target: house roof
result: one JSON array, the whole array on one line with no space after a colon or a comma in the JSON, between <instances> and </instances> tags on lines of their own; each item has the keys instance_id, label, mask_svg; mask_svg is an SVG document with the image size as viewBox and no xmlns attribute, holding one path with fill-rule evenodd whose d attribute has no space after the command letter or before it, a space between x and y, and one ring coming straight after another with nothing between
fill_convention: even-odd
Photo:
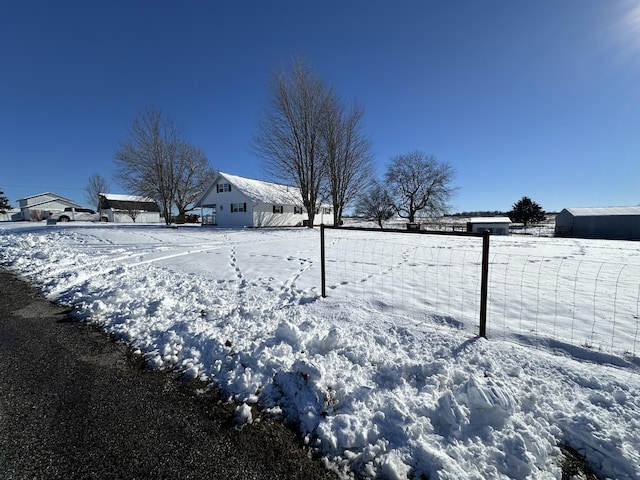
<instances>
[{"instance_id":1,"label":"house roof","mask_svg":"<svg viewBox=\"0 0 640 480\"><path fill-rule=\"evenodd\" d=\"M220 172L216 177L212 185L195 205L199 205L204 198L208 195L215 185L219 183L221 178L224 179L256 203L260 203L282 205L296 205L301 204L301 197L300 190L296 187L242 177Z\"/></svg>"},{"instance_id":2,"label":"house roof","mask_svg":"<svg viewBox=\"0 0 640 480\"><path fill-rule=\"evenodd\" d=\"M566 208L565 210L574 216L599 216L640 215L640 206L628 206L624 207L596 207Z\"/></svg>"}]
</instances>

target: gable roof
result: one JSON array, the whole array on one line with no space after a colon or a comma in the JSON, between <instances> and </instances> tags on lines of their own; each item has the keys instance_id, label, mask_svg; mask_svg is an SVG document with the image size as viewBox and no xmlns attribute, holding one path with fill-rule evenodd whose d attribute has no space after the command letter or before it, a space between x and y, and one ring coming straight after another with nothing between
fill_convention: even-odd
<instances>
[{"instance_id":1,"label":"gable roof","mask_svg":"<svg viewBox=\"0 0 640 480\"><path fill-rule=\"evenodd\" d=\"M151 212L161 212L157 204L153 199L145 197L132 195L108 194L100 193L101 200L100 207L103 209L130 210L130 209Z\"/></svg>"},{"instance_id":2,"label":"gable roof","mask_svg":"<svg viewBox=\"0 0 640 480\"><path fill-rule=\"evenodd\" d=\"M640 206L628 206L626 207L596 207L566 208L565 210L574 216L607 216L630 215L640 215Z\"/></svg>"},{"instance_id":3,"label":"gable roof","mask_svg":"<svg viewBox=\"0 0 640 480\"><path fill-rule=\"evenodd\" d=\"M300 190L296 187L242 177L225 173L219 172L212 184L196 203L198 207L203 200L213 189L223 179L256 203L283 205L300 205L302 201Z\"/></svg>"},{"instance_id":4,"label":"gable roof","mask_svg":"<svg viewBox=\"0 0 640 480\"><path fill-rule=\"evenodd\" d=\"M21 203L26 201L26 205L23 205L23 207L32 207L44 204L53 201L59 201L63 203L67 203L73 207L80 207L80 205L69 199L65 197L49 192L42 193L18 199L18 202ZM39 197L50 197L48 198L42 198L41 201L37 201L33 202L33 200Z\"/></svg>"}]
</instances>

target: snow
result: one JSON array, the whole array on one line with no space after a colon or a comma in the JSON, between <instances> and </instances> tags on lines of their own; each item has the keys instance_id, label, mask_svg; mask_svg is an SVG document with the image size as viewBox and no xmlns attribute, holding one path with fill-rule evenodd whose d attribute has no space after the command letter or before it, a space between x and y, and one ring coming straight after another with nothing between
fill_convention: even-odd
<instances>
[{"instance_id":1,"label":"snow","mask_svg":"<svg viewBox=\"0 0 640 480\"><path fill-rule=\"evenodd\" d=\"M153 199L147 197L141 196L121 194L101 193L100 195L105 197L106 199L116 201L139 202L151 202L156 203Z\"/></svg>"},{"instance_id":2,"label":"snow","mask_svg":"<svg viewBox=\"0 0 640 480\"><path fill-rule=\"evenodd\" d=\"M622 273L640 268L640 243L528 237L492 237L489 339L478 338L475 301L478 285L473 267L478 251L471 239L414 235L394 236L390 243L366 237L353 244L333 232L328 233L327 298L320 297L319 229L212 229L200 227L168 228L162 226L83 224L48 226L41 223L0 224L0 263L38 286L49 299L74 306L77 317L101 326L145 356L150 367L181 370L187 378L210 380L238 405L234 421L238 427L266 414L298 425L306 444L324 458L328 466L347 477L458 479L501 478L560 479L561 443L579 451L602 478L640 479L640 382L637 338L638 276L625 280ZM545 265L571 265L568 276L594 273L585 266L612 266L621 289L607 306L625 345L598 338L592 313L578 309L571 319L561 305L582 306L582 291L598 307L606 277L595 271L598 287L581 289L581 283L567 281L559 268ZM582 346L584 335L594 335L595 349ZM419 239L431 245L423 251L411 244ZM417 268L437 268L420 276ZM558 295L547 295L545 288L558 289ZM452 279L444 281L446 263ZM522 342L523 332L535 333Z\"/></svg>"}]
</instances>

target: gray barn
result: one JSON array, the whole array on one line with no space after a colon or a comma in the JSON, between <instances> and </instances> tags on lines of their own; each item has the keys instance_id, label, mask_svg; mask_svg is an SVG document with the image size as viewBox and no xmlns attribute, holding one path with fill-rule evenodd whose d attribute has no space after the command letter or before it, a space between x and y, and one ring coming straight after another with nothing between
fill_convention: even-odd
<instances>
[{"instance_id":1,"label":"gray barn","mask_svg":"<svg viewBox=\"0 0 640 480\"><path fill-rule=\"evenodd\" d=\"M561 237L595 238L602 239L613 239L640 240L640 206L630 207L571 208L563 209L555 218L555 235Z\"/></svg>"}]
</instances>

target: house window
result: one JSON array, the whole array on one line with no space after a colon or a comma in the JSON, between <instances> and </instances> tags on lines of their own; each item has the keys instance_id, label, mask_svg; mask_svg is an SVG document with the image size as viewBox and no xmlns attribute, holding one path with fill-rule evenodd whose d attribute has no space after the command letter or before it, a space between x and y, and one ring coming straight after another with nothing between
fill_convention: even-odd
<instances>
[{"instance_id":1,"label":"house window","mask_svg":"<svg viewBox=\"0 0 640 480\"><path fill-rule=\"evenodd\" d=\"M231 190L231 185L228 183L224 183L220 184L217 184L217 193L226 192L230 192Z\"/></svg>"},{"instance_id":2,"label":"house window","mask_svg":"<svg viewBox=\"0 0 640 480\"><path fill-rule=\"evenodd\" d=\"M281 205L273 205L273 213L283 214L283 206Z\"/></svg>"},{"instance_id":3,"label":"house window","mask_svg":"<svg viewBox=\"0 0 640 480\"><path fill-rule=\"evenodd\" d=\"M240 212L246 212L246 203L232 203L231 206L231 212L235 213Z\"/></svg>"},{"instance_id":4,"label":"house window","mask_svg":"<svg viewBox=\"0 0 640 480\"><path fill-rule=\"evenodd\" d=\"M303 213L303 209L302 207L294 206L294 214L301 214Z\"/></svg>"}]
</instances>

